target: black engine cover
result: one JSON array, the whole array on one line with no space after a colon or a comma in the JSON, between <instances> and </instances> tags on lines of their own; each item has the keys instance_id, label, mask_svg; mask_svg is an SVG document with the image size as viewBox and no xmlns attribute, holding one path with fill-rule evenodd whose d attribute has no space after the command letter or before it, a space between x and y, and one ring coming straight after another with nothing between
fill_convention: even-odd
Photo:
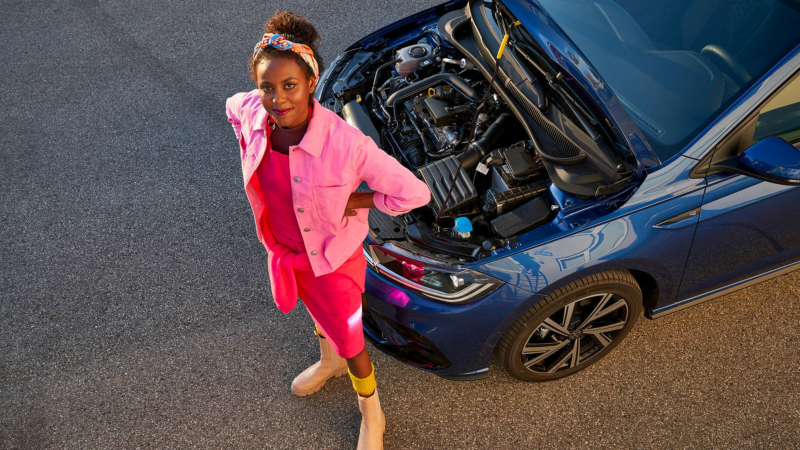
<instances>
[{"instance_id":1,"label":"black engine cover","mask_svg":"<svg viewBox=\"0 0 800 450\"><path fill-rule=\"evenodd\" d=\"M477 204L477 190L463 168L458 172L458 176L455 175L460 162L456 156L451 156L419 168L417 173L427 184L431 193L433 210L438 214L442 210L440 217L450 217L471 212ZM455 177L455 185L446 206L444 203L449 188Z\"/></svg>"}]
</instances>

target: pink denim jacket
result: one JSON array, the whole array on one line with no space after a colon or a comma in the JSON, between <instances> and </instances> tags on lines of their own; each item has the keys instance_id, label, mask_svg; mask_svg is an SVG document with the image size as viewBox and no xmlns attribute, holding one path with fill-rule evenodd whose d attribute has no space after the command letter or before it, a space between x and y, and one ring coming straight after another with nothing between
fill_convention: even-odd
<instances>
[{"instance_id":1,"label":"pink denim jacket","mask_svg":"<svg viewBox=\"0 0 800 450\"><path fill-rule=\"evenodd\" d=\"M288 253L288 260L283 261L287 247L277 245L269 227L265 227L264 215L269 212L261 196L257 177L253 176L266 152L270 127L267 120L268 116L260 101L258 89L229 97L226 103L227 115L239 140L245 190L254 214L258 238L267 248L270 260L269 272L273 297L283 313L291 310L296 302L296 287L291 267L310 270L317 276L333 272L355 252L368 233L368 209L359 209L356 216L342 218L348 198L363 180L375 191L373 199L377 208L387 214L395 216L425 205L430 199L430 193L425 183L378 147L371 139L314 100L313 110L306 133L299 145L290 147L289 158L290 175L293 181L292 200L297 221L303 231L306 255Z\"/></svg>"}]
</instances>

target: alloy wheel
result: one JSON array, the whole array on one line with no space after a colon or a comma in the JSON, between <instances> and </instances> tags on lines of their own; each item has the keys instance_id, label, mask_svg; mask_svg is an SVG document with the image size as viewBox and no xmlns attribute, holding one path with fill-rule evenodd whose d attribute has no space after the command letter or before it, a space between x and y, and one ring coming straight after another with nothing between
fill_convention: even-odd
<instances>
[{"instance_id":1,"label":"alloy wheel","mask_svg":"<svg viewBox=\"0 0 800 450\"><path fill-rule=\"evenodd\" d=\"M622 297L609 293L600 293L587 296L568 304L545 319L530 335L521 351L522 363L526 369L533 372L550 374L570 369L588 362L604 349L613 343L623 330L630 316L627 302Z\"/></svg>"}]
</instances>

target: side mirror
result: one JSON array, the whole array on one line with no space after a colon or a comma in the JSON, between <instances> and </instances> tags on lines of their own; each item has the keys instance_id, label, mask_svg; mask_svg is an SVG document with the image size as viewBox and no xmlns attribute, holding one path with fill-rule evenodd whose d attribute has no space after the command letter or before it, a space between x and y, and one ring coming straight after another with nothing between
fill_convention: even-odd
<instances>
[{"instance_id":1,"label":"side mirror","mask_svg":"<svg viewBox=\"0 0 800 450\"><path fill-rule=\"evenodd\" d=\"M800 151L779 137L771 137L758 142L745 150L740 156L727 159L715 164L713 168L721 171L738 173L765 181L785 185L800 185Z\"/></svg>"}]
</instances>

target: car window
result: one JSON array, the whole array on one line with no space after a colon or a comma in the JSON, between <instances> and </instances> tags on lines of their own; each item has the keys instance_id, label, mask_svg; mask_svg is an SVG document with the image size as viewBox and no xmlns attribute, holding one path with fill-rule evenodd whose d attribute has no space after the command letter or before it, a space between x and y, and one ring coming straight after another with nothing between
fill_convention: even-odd
<instances>
[{"instance_id":1,"label":"car window","mask_svg":"<svg viewBox=\"0 0 800 450\"><path fill-rule=\"evenodd\" d=\"M775 136L779 137L796 146L800 146L800 77L797 77L770 101L760 112L754 136L754 142Z\"/></svg>"}]
</instances>

